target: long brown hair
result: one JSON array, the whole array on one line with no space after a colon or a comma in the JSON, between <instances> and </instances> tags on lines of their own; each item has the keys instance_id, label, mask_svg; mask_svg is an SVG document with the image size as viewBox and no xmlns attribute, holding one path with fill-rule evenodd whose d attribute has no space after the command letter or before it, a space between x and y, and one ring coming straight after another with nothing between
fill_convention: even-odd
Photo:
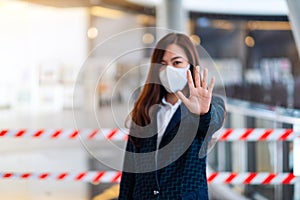
<instances>
[{"instance_id":1,"label":"long brown hair","mask_svg":"<svg viewBox=\"0 0 300 200\"><path fill-rule=\"evenodd\" d=\"M189 37L184 34L178 33L169 33L160 40L157 44L152 54L150 67L146 81L146 82L137 100L131 113L131 116L134 123L139 126L147 126L150 122L150 110L153 105L161 103L162 99L167 93L165 89L162 85L159 79L159 70L162 65L160 64L163 58L166 49L170 44L175 44L182 48L187 56L188 60L190 64L190 69L192 73L192 76L194 76L193 72L194 72L193 68L201 63L196 49Z\"/></svg>"}]
</instances>

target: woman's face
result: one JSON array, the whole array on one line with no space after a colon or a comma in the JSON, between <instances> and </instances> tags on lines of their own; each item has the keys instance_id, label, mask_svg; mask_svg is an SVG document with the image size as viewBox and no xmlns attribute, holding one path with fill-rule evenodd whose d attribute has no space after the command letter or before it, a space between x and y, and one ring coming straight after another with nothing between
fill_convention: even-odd
<instances>
[{"instance_id":1,"label":"woman's face","mask_svg":"<svg viewBox=\"0 0 300 200\"><path fill-rule=\"evenodd\" d=\"M161 64L165 66L169 65L177 68L183 68L187 67L189 63L187 57L187 56L182 48L175 44L172 44L167 47L163 57L159 64ZM164 67L160 68L163 69L163 68Z\"/></svg>"}]
</instances>

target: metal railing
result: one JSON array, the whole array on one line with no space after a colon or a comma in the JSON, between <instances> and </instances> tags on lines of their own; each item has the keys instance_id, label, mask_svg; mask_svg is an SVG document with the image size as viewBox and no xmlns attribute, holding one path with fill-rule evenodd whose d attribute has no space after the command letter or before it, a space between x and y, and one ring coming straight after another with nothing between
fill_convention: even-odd
<instances>
[{"instance_id":1,"label":"metal railing","mask_svg":"<svg viewBox=\"0 0 300 200\"><path fill-rule=\"evenodd\" d=\"M292 140L288 141L284 140L274 140L270 141L255 139L249 141L235 139L237 140L225 141L219 141L216 146L209 155L209 163L213 170L214 171L225 172L248 173L246 172L261 173L265 172L274 173L285 173L292 172L290 156L292 147ZM281 107L270 106L266 105L228 98L227 101L227 110L228 114L225 126L233 129L240 128L246 128L283 129L287 129L299 132L300 122L300 110L288 109ZM259 185L261 186L239 184L238 186L232 185L234 188L238 187L241 192L246 196L252 199L261 199L265 198L270 199L296 199L298 195L295 189L296 185L283 185L279 184L271 186Z\"/></svg>"}]
</instances>

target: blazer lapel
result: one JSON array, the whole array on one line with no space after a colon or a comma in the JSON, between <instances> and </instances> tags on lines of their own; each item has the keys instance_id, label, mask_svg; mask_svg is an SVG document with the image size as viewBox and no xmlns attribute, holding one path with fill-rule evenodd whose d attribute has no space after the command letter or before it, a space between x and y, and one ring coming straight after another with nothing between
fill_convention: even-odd
<instances>
[{"instance_id":1,"label":"blazer lapel","mask_svg":"<svg viewBox=\"0 0 300 200\"><path fill-rule=\"evenodd\" d=\"M171 119L164 133L161 141L160 146L161 147L162 143L163 145L165 141L164 141L169 135L169 134L173 133L175 136L176 132L172 132L173 129L183 120L187 117L189 112L185 105L182 103L177 109Z\"/></svg>"}]
</instances>

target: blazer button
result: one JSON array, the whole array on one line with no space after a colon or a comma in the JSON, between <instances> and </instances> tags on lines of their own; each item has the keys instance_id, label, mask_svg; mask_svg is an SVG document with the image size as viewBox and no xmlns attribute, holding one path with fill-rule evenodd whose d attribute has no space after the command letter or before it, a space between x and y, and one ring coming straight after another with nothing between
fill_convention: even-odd
<instances>
[{"instance_id":1,"label":"blazer button","mask_svg":"<svg viewBox=\"0 0 300 200\"><path fill-rule=\"evenodd\" d=\"M159 191L158 190L154 190L153 193L154 195L158 195L159 193Z\"/></svg>"}]
</instances>

